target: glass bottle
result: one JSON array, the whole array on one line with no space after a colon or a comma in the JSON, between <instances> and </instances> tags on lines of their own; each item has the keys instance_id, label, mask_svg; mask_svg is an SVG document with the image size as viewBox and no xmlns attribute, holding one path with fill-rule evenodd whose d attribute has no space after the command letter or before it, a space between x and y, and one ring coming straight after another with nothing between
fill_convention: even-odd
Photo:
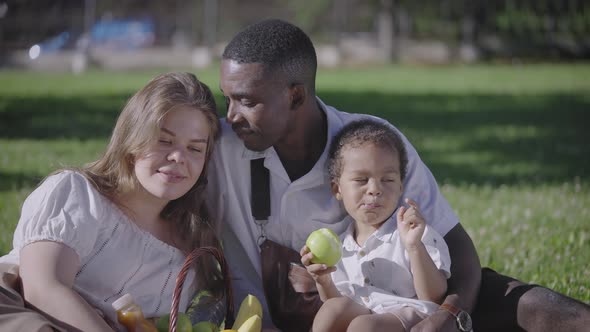
<instances>
[{"instance_id":1,"label":"glass bottle","mask_svg":"<svg viewBox=\"0 0 590 332\"><path fill-rule=\"evenodd\" d=\"M131 294L126 294L121 297L112 303L112 306L117 313L118 322L126 328L128 332L157 332L156 327L144 317L143 313L139 305L136 304Z\"/></svg>"}]
</instances>

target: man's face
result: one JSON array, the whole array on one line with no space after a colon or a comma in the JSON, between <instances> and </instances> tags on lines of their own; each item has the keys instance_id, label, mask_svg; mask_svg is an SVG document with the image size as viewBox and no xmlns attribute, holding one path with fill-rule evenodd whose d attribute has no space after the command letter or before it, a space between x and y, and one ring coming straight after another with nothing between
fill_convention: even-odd
<instances>
[{"instance_id":1,"label":"man's face","mask_svg":"<svg viewBox=\"0 0 590 332\"><path fill-rule=\"evenodd\" d=\"M281 140L285 138L289 131L292 116L291 107L291 91L286 80L279 78L283 75L265 74L263 65L259 63L238 63L232 60L223 60L221 66L220 87L225 98L227 110L227 122L231 124L233 129L249 150L262 151L274 145Z\"/></svg>"}]
</instances>

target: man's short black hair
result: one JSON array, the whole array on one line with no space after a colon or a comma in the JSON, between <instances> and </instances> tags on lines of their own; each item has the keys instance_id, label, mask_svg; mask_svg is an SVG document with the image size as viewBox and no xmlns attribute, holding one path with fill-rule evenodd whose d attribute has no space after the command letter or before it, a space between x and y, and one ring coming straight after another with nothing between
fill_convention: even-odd
<instances>
[{"instance_id":1,"label":"man's short black hair","mask_svg":"<svg viewBox=\"0 0 590 332\"><path fill-rule=\"evenodd\" d=\"M262 63L266 69L272 71L279 69L283 71L292 82L288 83L305 83L314 87L317 67L317 58L313 44L308 36L301 29L294 25L278 19L267 19L251 25L238 33L227 45L222 55L222 60L232 60L242 64L255 63Z\"/></svg>"},{"instance_id":2,"label":"man's short black hair","mask_svg":"<svg viewBox=\"0 0 590 332\"><path fill-rule=\"evenodd\" d=\"M391 149L393 154L396 150L399 157L400 169L400 177L403 182L407 172L407 165L408 161L407 152L403 141L401 137L394 129L391 125L371 119L365 119L352 122L346 125L336 134L331 143L328 155L328 170L331 182L336 182L341 175L343 167L342 156L342 151L347 148L353 147L358 147L368 143L373 144Z\"/></svg>"}]
</instances>

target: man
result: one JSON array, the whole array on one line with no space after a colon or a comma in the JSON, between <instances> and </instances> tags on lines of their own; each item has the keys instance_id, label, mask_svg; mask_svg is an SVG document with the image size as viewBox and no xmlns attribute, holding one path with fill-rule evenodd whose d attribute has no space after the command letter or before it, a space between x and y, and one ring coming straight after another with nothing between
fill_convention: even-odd
<instances>
[{"instance_id":1,"label":"man","mask_svg":"<svg viewBox=\"0 0 590 332\"><path fill-rule=\"evenodd\" d=\"M327 149L334 134L345 124L369 115L343 113L325 104L315 96L315 79L317 63L314 47L308 36L297 27L281 20L266 20L250 26L237 34L226 47L222 57L220 86L227 104L227 117L209 169L209 199L213 213L221 225L224 248L233 278L235 301L241 301L248 292L258 297L264 305L264 326L272 327L264 294L261 277L260 240L268 239L297 251L302 247L309 232L326 226L340 234L345 229L343 208L330 191L330 183L325 165ZM552 330L578 330L590 322L590 307L584 304L541 287L530 286L487 269L482 270L473 243L439 190L434 178L405 137L409 160L404 195L417 201L427 222L445 238L451 254L452 276L448 281L448 294L441 309L415 327L412 331L441 330L447 331L468 330L469 313L473 313L474 330L519 330L518 326L531 331ZM266 225L257 224L252 214L251 195L250 160L264 157L264 166L270 173L271 212ZM482 288L476 310L480 281Z\"/></svg>"}]
</instances>

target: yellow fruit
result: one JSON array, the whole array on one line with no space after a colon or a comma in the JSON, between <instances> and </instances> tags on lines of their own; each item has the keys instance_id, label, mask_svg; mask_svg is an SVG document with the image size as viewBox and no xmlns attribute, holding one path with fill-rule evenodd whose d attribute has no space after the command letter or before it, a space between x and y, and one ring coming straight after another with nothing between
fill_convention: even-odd
<instances>
[{"instance_id":1,"label":"yellow fruit","mask_svg":"<svg viewBox=\"0 0 590 332\"><path fill-rule=\"evenodd\" d=\"M249 318L238 328L238 332L261 332L262 326L262 320L260 316L258 315L254 315Z\"/></svg>"},{"instance_id":2,"label":"yellow fruit","mask_svg":"<svg viewBox=\"0 0 590 332\"><path fill-rule=\"evenodd\" d=\"M257 315L262 319L262 307L260 302L254 295L248 294L242 302L239 309L236 319L232 327L235 330L239 330L243 323L251 317Z\"/></svg>"},{"instance_id":3,"label":"yellow fruit","mask_svg":"<svg viewBox=\"0 0 590 332\"><path fill-rule=\"evenodd\" d=\"M193 332L192 324L188 315L179 311L177 318L176 331L179 332ZM169 332L170 313L166 315L162 316L157 320L156 326L159 332Z\"/></svg>"}]
</instances>

